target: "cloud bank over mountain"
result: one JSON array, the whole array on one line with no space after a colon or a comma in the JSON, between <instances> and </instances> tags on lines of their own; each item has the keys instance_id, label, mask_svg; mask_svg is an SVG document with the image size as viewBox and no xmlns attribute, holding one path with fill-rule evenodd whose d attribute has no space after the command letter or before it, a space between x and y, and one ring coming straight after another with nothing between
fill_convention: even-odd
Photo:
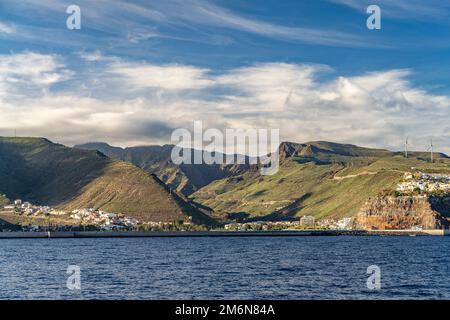
<instances>
[{"instance_id":1,"label":"cloud bank over mountain","mask_svg":"<svg viewBox=\"0 0 450 320\"><path fill-rule=\"evenodd\" d=\"M295 141L326 140L393 149L402 149L405 136L410 136L411 148L426 149L432 136L437 150L450 154L450 96L432 94L411 81L414 70L403 69L383 70L352 76L340 75L327 65L274 62L256 63L224 70L217 70L185 64L156 64L104 55L99 51L77 53L77 64L62 55L26 51L0 55L0 135L12 135L15 128L21 136L44 136L69 145L89 141L105 141L115 145L132 145L170 142L171 130L181 127L191 129L193 120L202 120L205 127L224 128L280 128L281 139Z\"/></svg>"}]
</instances>

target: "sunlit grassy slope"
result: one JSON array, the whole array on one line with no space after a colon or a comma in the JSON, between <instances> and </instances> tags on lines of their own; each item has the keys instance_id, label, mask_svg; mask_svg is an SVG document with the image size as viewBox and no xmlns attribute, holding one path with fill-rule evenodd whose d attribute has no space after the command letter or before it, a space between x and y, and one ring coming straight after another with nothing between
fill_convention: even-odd
<instances>
[{"instance_id":1,"label":"sunlit grassy slope","mask_svg":"<svg viewBox=\"0 0 450 320\"><path fill-rule=\"evenodd\" d=\"M422 153L411 153L409 158L405 159L401 153L395 153L384 150L362 148L351 145L345 145L326 142L313 142L304 144L283 143L280 148L281 167L278 173L271 176L262 176L256 171L247 172L240 176L228 178L216 181L194 193L193 199L217 211L239 216L282 218L306 215L312 215L318 218L330 217L335 218L354 215L368 198L377 194L383 189L393 189L401 179L405 171L417 170L429 172L450 172L450 160L441 154L435 154L436 162L431 164L426 158L430 154Z\"/></svg>"}]
</instances>

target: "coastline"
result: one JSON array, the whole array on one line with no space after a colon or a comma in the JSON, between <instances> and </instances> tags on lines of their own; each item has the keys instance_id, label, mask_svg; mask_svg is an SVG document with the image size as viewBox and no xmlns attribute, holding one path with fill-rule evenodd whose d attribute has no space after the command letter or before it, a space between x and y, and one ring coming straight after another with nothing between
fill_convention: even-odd
<instances>
[{"instance_id":1,"label":"coastline","mask_svg":"<svg viewBox=\"0 0 450 320\"><path fill-rule=\"evenodd\" d=\"M310 236L450 236L450 230L435 229L433 230L336 230L296 230L274 231L213 231L159 232L135 232L131 231L127 232L88 231L72 232L0 232L0 239L10 239L65 238L136 238L140 237L145 238L158 237L156 238L167 237L287 237Z\"/></svg>"}]
</instances>

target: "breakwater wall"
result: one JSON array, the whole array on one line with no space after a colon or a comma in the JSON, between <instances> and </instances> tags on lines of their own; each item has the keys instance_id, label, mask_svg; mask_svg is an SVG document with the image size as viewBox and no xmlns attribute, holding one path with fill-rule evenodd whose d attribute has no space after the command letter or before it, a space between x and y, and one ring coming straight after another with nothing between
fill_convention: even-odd
<instances>
[{"instance_id":1,"label":"breakwater wall","mask_svg":"<svg viewBox=\"0 0 450 320\"><path fill-rule=\"evenodd\" d=\"M118 232L96 231L66 232L0 232L0 239L14 239L37 238L114 238L160 237L287 237L310 236L341 236L345 235L350 236L450 236L450 230L379 230L375 231L357 230L352 231L334 230L288 230L284 231L204 231L182 232Z\"/></svg>"}]
</instances>

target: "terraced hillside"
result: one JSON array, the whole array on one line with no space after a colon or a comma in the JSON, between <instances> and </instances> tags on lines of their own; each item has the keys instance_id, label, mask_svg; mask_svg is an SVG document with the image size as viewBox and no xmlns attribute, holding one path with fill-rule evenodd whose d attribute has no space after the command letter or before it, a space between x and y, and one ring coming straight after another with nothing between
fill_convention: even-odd
<instances>
[{"instance_id":1,"label":"terraced hillside","mask_svg":"<svg viewBox=\"0 0 450 320\"><path fill-rule=\"evenodd\" d=\"M193 217L194 222L212 224L216 222L195 208L175 194L171 193L159 179L128 163L111 159L96 151L89 151L66 147L42 138L8 138L0 137L0 194L4 194L11 199L20 198L35 204L48 205L67 210L83 208L93 208L118 213L122 213L144 221L165 221L184 220L188 215Z\"/></svg>"},{"instance_id":2,"label":"terraced hillside","mask_svg":"<svg viewBox=\"0 0 450 320\"><path fill-rule=\"evenodd\" d=\"M277 174L270 176L262 176L256 171L248 171L240 175L215 181L193 194L192 199L219 212L228 214L231 218L251 218L275 220L280 219L288 219L304 215L312 215L318 218L330 217L335 218L355 215L369 197L377 195L381 190L394 188L405 171L416 170L431 172L450 172L450 159L444 154L434 153L435 163L429 163L427 153L410 153L409 158L405 159L402 153L391 152L386 150L363 148L355 146L318 141L303 144L285 143L280 144L280 169Z\"/></svg>"}]
</instances>

